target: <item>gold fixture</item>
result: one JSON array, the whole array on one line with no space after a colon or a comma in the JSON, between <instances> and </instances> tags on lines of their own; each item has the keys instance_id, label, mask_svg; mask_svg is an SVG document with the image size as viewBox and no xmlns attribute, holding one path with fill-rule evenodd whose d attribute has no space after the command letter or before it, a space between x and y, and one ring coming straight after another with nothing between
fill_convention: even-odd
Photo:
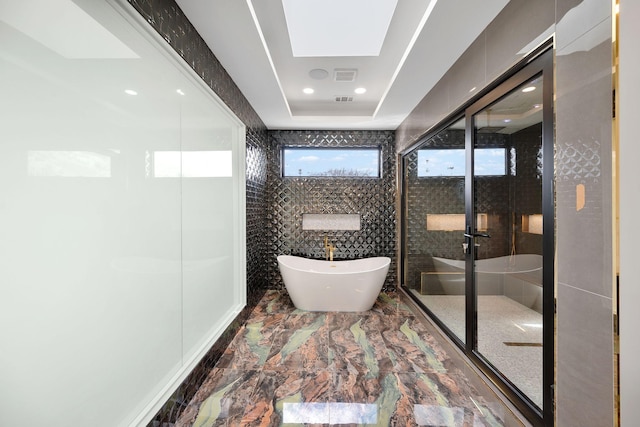
<instances>
[{"instance_id":1,"label":"gold fixture","mask_svg":"<svg viewBox=\"0 0 640 427\"><path fill-rule=\"evenodd\" d=\"M329 260L329 261L333 262L333 258L335 247L327 241L329 240L325 234L324 240L325 256L325 260Z\"/></svg>"}]
</instances>

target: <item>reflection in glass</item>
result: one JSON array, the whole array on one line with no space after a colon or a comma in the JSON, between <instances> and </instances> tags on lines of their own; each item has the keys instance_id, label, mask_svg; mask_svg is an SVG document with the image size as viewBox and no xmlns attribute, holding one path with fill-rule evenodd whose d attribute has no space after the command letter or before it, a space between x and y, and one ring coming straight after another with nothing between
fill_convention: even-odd
<instances>
[{"instance_id":1,"label":"reflection in glass","mask_svg":"<svg viewBox=\"0 0 640 427\"><path fill-rule=\"evenodd\" d=\"M542 185L540 165L542 144L542 90L520 91L524 87L536 87L541 90L542 80L537 78L526 83L498 101L482 110L474 116L474 150L498 143L508 149L510 159L514 164L509 165L510 174L501 177L474 175L474 208L476 212L487 212L489 216L488 233L492 238L476 237L474 273L477 295L477 349L481 355L538 406L542 406L542 269ZM486 159L476 155L474 164L484 168Z\"/></svg>"},{"instance_id":2,"label":"reflection in glass","mask_svg":"<svg viewBox=\"0 0 640 427\"><path fill-rule=\"evenodd\" d=\"M418 151L418 177L443 177L447 176L456 177L461 177L465 175L465 152L464 148L458 149L442 149L426 148ZM506 171L506 149L499 147L497 148L479 148L475 150L476 162L474 165L476 175L493 176L505 175Z\"/></svg>"},{"instance_id":3,"label":"reflection in glass","mask_svg":"<svg viewBox=\"0 0 640 427\"><path fill-rule=\"evenodd\" d=\"M232 151L156 151L154 154L154 177L232 177Z\"/></svg>"},{"instance_id":4,"label":"reflection in glass","mask_svg":"<svg viewBox=\"0 0 640 427\"><path fill-rule=\"evenodd\" d=\"M463 244L464 240L463 236L465 213L464 172L465 168L464 149L465 144L464 123L463 119L438 133L424 143L420 148L405 156L405 174L404 179L406 197L405 240L405 254L404 284L433 314L448 329L463 342L465 341L465 274ZM431 171L432 175L425 179L425 166L427 160L434 164L444 165L447 155L454 164L454 169L439 166Z\"/></svg>"},{"instance_id":5,"label":"reflection in glass","mask_svg":"<svg viewBox=\"0 0 640 427\"><path fill-rule=\"evenodd\" d=\"M327 403L319 402L305 402L301 403L291 402L283 402L283 423L316 424L377 424L378 418L378 404L329 402Z\"/></svg>"},{"instance_id":6,"label":"reflection in glass","mask_svg":"<svg viewBox=\"0 0 640 427\"><path fill-rule=\"evenodd\" d=\"M109 154L87 151L55 151L31 150L27 152L27 167L29 176L42 177L101 177L99 178L111 177L111 154L117 154L118 150L113 150Z\"/></svg>"},{"instance_id":7,"label":"reflection in glass","mask_svg":"<svg viewBox=\"0 0 640 427\"><path fill-rule=\"evenodd\" d=\"M427 214L427 230L433 231L437 230L444 231L464 231L466 226L466 219L464 214ZM478 213L476 216L477 230L486 230L487 226L488 218L486 213Z\"/></svg>"},{"instance_id":8,"label":"reflection in glass","mask_svg":"<svg viewBox=\"0 0 640 427\"><path fill-rule=\"evenodd\" d=\"M417 425L434 426L459 427L465 426L465 413L464 408L443 406L415 404L414 407L414 414L415 420Z\"/></svg>"}]
</instances>

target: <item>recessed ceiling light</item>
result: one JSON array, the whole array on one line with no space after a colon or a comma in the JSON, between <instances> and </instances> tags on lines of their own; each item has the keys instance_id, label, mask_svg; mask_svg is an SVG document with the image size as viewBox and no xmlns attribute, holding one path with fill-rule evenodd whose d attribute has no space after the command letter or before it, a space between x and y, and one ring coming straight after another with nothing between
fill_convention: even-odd
<instances>
[{"instance_id":1,"label":"recessed ceiling light","mask_svg":"<svg viewBox=\"0 0 640 427\"><path fill-rule=\"evenodd\" d=\"M181 89L177 89L176 92L177 93L180 95L184 96L185 94Z\"/></svg>"},{"instance_id":2,"label":"recessed ceiling light","mask_svg":"<svg viewBox=\"0 0 640 427\"><path fill-rule=\"evenodd\" d=\"M540 108L541 106L541 104L534 104L533 107L536 108Z\"/></svg>"},{"instance_id":3,"label":"recessed ceiling light","mask_svg":"<svg viewBox=\"0 0 640 427\"><path fill-rule=\"evenodd\" d=\"M475 86L473 87L469 90L470 93L476 90L477 89Z\"/></svg>"},{"instance_id":4,"label":"recessed ceiling light","mask_svg":"<svg viewBox=\"0 0 640 427\"><path fill-rule=\"evenodd\" d=\"M358 88L357 88L353 91L357 94L363 94L367 92L366 88L360 87Z\"/></svg>"},{"instance_id":5,"label":"recessed ceiling light","mask_svg":"<svg viewBox=\"0 0 640 427\"><path fill-rule=\"evenodd\" d=\"M134 90L128 89L127 88L124 92L129 95L133 95L132 96L139 94Z\"/></svg>"},{"instance_id":6,"label":"recessed ceiling light","mask_svg":"<svg viewBox=\"0 0 640 427\"><path fill-rule=\"evenodd\" d=\"M534 86L529 86L524 88L523 87L522 92L526 92L525 93L534 91L537 88Z\"/></svg>"},{"instance_id":7,"label":"recessed ceiling light","mask_svg":"<svg viewBox=\"0 0 640 427\"><path fill-rule=\"evenodd\" d=\"M312 94L314 93L314 89L310 88L304 88L303 91L305 94Z\"/></svg>"},{"instance_id":8,"label":"recessed ceiling light","mask_svg":"<svg viewBox=\"0 0 640 427\"><path fill-rule=\"evenodd\" d=\"M323 69L313 69L309 72L309 76L314 79L320 80L326 78L329 74L327 70Z\"/></svg>"},{"instance_id":9,"label":"recessed ceiling light","mask_svg":"<svg viewBox=\"0 0 640 427\"><path fill-rule=\"evenodd\" d=\"M510 119L504 119L504 123L509 123L513 120Z\"/></svg>"}]
</instances>

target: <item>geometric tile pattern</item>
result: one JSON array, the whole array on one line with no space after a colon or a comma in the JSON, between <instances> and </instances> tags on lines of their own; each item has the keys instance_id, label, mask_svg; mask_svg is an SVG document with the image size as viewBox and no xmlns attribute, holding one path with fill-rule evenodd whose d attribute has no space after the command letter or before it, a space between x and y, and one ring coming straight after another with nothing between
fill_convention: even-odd
<instances>
[{"instance_id":1,"label":"geometric tile pattern","mask_svg":"<svg viewBox=\"0 0 640 427\"><path fill-rule=\"evenodd\" d=\"M561 149L556 154L556 174L559 179L564 180L582 181L591 180L597 181L601 174L601 160L600 151L602 150L600 141L593 137L586 141L582 140L564 142Z\"/></svg>"},{"instance_id":2,"label":"geometric tile pattern","mask_svg":"<svg viewBox=\"0 0 640 427\"><path fill-rule=\"evenodd\" d=\"M248 127L246 137L246 217L247 225L247 280L249 304L251 305L261 297L263 292L268 286L267 277L265 273L267 260L267 239L264 231L268 229L268 217L267 213L269 208L267 182L268 162L267 133L266 129L255 130Z\"/></svg>"},{"instance_id":3,"label":"geometric tile pattern","mask_svg":"<svg viewBox=\"0 0 640 427\"><path fill-rule=\"evenodd\" d=\"M221 99L248 128L255 129L265 129L265 126L253 108L199 34L177 5L174 0L127 0L164 39Z\"/></svg>"},{"instance_id":4,"label":"geometric tile pattern","mask_svg":"<svg viewBox=\"0 0 640 427\"><path fill-rule=\"evenodd\" d=\"M384 290L395 287L397 272L395 260L396 246L396 160L393 131L269 131L270 142L268 184L270 206L268 212L268 271L270 288L280 290L283 286L276 259L279 254L292 254L315 258L324 258L324 236L326 235L336 249L334 257L338 259L351 259L378 256L388 256L393 260L385 283ZM280 172L281 152L283 146L292 147L373 147L381 149L382 175L381 179L355 178L282 177ZM361 230L302 230L302 214L359 214L361 219Z\"/></svg>"},{"instance_id":5,"label":"geometric tile pattern","mask_svg":"<svg viewBox=\"0 0 640 427\"><path fill-rule=\"evenodd\" d=\"M294 308L285 291L270 290L253 312L176 423L176 427L227 425L239 426L318 425L439 426L508 426L522 425L488 390L465 374L459 359L455 358L439 335L404 303L397 293L381 293L372 310L357 313L323 312L302 312Z\"/></svg>"}]
</instances>

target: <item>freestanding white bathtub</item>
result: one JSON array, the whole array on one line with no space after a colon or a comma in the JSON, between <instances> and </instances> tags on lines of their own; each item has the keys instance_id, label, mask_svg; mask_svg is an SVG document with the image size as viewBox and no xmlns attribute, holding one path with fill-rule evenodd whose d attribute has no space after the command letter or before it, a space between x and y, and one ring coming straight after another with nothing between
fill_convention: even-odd
<instances>
[{"instance_id":1,"label":"freestanding white bathtub","mask_svg":"<svg viewBox=\"0 0 640 427\"><path fill-rule=\"evenodd\" d=\"M388 272L391 259L387 257L373 257L353 260L335 261L314 260L301 257L280 254L277 258L279 268L286 288L294 305L299 309L309 311L344 311L349 312L366 311L372 308L381 290Z\"/></svg>"}]
</instances>

